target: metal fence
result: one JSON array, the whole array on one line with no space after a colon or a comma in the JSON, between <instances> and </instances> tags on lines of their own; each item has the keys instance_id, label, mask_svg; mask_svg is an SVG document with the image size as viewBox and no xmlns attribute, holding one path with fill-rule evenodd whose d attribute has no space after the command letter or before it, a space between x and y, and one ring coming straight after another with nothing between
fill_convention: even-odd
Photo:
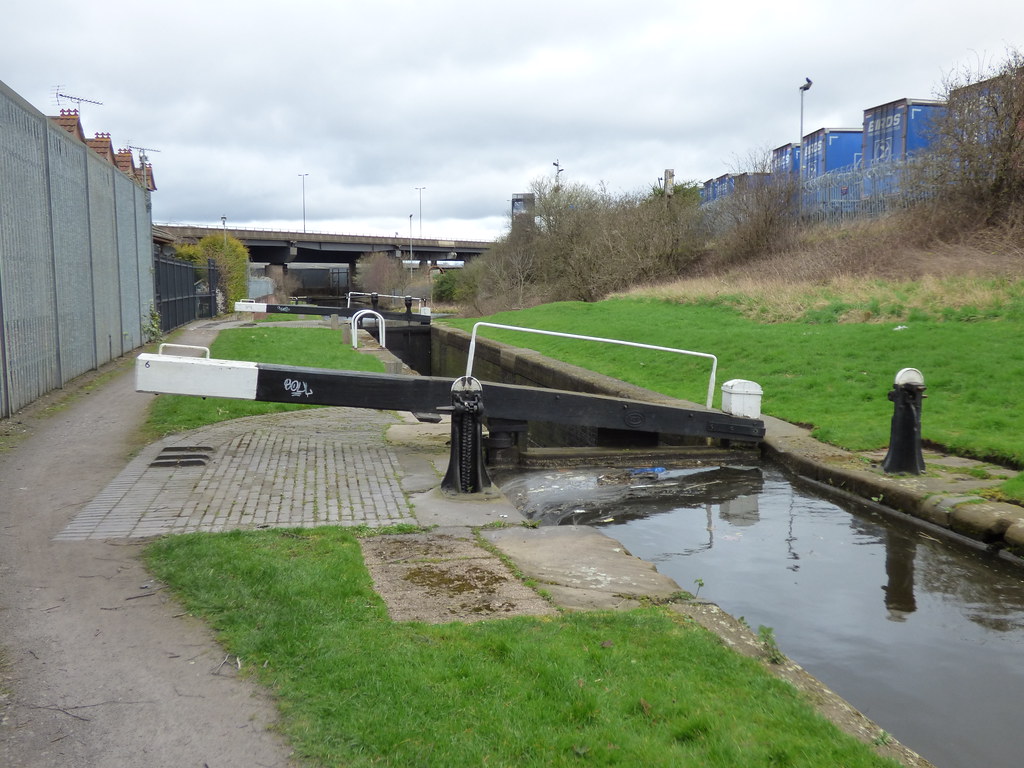
<instances>
[{"instance_id":1,"label":"metal fence","mask_svg":"<svg viewBox=\"0 0 1024 768\"><path fill-rule=\"evenodd\" d=\"M155 258L156 308L160 316L161 333L165 333L200 318L213 316L211 309L216 307L215 288L219 283L219 271L213 259L209 260L202 280L197 280L197 267L195 263L159 253Z\"/></svg>"},{"instance_id":2,"label":"metal fence","mask_svg":"<svg viewBox=\"0 0 1024 768\"><path fill-rule=\"evenodd\" d=\"M145 325L154 302L152 231L148 192L0 82L0 417L7 417L46 393L63 386L72 379L142 345Z\"/></svg>"},{"instance_id":3,"label":"metal fence","mask_svg":"<svg viewBox=\"0 0 1024 768\"><path fill-rule=\"evenodd\" d=\"M904 160L871 165L866 169L858 166L837 170L805 182L801 186L803 206L801 213L802 218L821 221L838 221L878 216L889 211L905 207L920 199L927 192L927 185L921 185L919 176L923 171L911 161Z\"/></svg>"}]
</instances>

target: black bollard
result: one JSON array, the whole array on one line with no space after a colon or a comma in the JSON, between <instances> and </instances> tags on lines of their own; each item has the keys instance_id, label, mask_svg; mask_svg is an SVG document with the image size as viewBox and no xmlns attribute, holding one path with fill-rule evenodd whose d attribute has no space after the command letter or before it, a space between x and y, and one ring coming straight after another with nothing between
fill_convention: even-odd
<instances>
[{"instance_id":1,"label":"black bollard","mask_svg":"<svg viewBox=\"0 0 1024 768\"><path fill-rule=\"evenodd\" d=\"M891 433L889 449L883 463L883 470L889 474L921 474L925 468L921 444L921 409L925 388L923 376L919 370L912 368L906 368L899 371L896 376L893 389L888 393L888 398L895 404L891 424Z\"/></svg>"},{"instance_id":2,"label":"black bollard","mask_svg":"<svg viewBox=\"0 0 1024 768\"><path fill-rule=\"evenodd\" d=\"M371 306L374 311L377 311L379 306L379 297L378 293L374 292L371 295Z\"/></svg>"},{"instance_id":3,"label":"black bollard","mask_svg":"<svg viewBox=\"0 0 1024 768\"><path fill-rule=\"evenodd\" d=\"M412 311L413 297L407 294L404 298L404 302L406 309L406 313L407 319L411 320Z\"/></svg>"},{"instance_id":4,"label":"black bollard","mask_svg":"<svg viewBox=\"0 0 1024 768\"><path fill-rule=\"evenodd\" d=\"M449 493L481 493L492 485L484 465L482 443L482 423L483 413L482 386L477 379L468 376L457 379L452 386L452 414L450 460L446 474L441 484L442 490Z\"/></svg>"}]
</instances>

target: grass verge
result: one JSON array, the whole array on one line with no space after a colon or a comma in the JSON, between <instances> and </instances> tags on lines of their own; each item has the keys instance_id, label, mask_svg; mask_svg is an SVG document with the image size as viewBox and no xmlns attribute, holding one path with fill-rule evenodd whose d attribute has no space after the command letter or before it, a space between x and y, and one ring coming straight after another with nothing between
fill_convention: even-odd
<instances>
[{"instance_id":1,"label":"grass verge","mask_svg":"<svg viewBox=\"0 0 1024 768\"><path fill-rule=\"evenodd\" d=\"M717 637L656 607L622 613L576 613L550 618L520 618L447 625L391 622L365 568L357 539L340 528L180 535L152 543L145 552L150 569L173 588L189 610L209 621L244 670L272 688L280 698L283 728L299 755L314 766L578 765L713 766L894 766L823 720L787 685L775 679L758 664L725 648Z\"/></svg>"},{"instance_id":2,"label":"grass verge","mask_svg":"<svg viewBox=\"0 0 1024 768\"><path fill-rule=\"evenodd\" d=\"M384 372L384 364L373 356L361 353L342 343L340 333L326 328L254 327L221 330L211 348L211 356L219 359L240 360L331 369ZM154 402L144 429L145 437L150 441L175 432L192 429L230 419L316 407L278 403L171 395L159 395Z\"/></svg>"}]
</instances>

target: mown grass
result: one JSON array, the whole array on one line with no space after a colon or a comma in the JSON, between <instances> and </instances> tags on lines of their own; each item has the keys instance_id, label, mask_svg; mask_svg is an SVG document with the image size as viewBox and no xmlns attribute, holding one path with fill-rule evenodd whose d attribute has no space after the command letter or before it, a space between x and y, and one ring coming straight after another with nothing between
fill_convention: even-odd
<instances>
[{"instance_id":1,"label":"mown grass","mask_svg":"<svg viewBox=\"0 0 1024 768\"><path fill-rule=\"evenodd\" d=\"M211 347L211 356L220 359L239 360L332 369L383 372L384 366L377 358L358 352L343 342L341 333L327 328L257 327L226 329L220 332ZM231 419L315 407L277 403L170 395L159 395L154 402L144 429L145 436L151 440L169 434Z\"/></svg>"},{"instance_id":2,"label":"mown grass","mask_svg":"<svg viewBox=\"0 0 1024 768\"><path fill-rule=\"evenodd\" d=\"M760 665L727 649L718 638L658 607L622 613L577 613L548 618L517 618L448 625L391 622L363 564L358 541L342 528L181 535L152 543L145 552L150 568L173 588L188 608L212 624L230 654L280 697L283 730L300 756L315 766L561 766L565 765L680 766L893 766L816 715L792 688L769 675Z\"/></svg>"},{"instance_id":3,"label":"mown grass","mask_svg":"<svg viewBox=\"0 0 1024 768\"><path fill-rule=\"evenodd\" d=\"M756 380L763 388L762 412L791 422L811 426L816 438L853 450L877 449L888 445L893 404L886 398L898 369L906 367L920 368L928 385L922 411L923 439L958 455L996 461L1018 469L1024 466L1024 348L1024 319L1016 315L968 322L926 319L868 323L840 323L811 312L802 322L763 323L714 302L683 304L672 301L618 298L596 303L559 303L483 318L498 323L629 340L711 353L719 357L718 385L732 378ZM479 333L669 395L703 403L711 367L707 362L656 352L481 328ZM476 320L449 320L450 324L469 329Z\"/></svg>"}]
</instances>

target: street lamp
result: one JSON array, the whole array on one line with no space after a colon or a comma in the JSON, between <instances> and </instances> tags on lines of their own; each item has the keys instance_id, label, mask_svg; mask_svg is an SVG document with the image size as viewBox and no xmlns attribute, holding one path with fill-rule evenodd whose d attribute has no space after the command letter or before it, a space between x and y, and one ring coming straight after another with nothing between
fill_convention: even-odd
<instances>
[{"instance_id":1,"label":"street lamp","mask_svg":"<svg viewBox=\"0 0 1024 768\"><path fill-rule=\"evenodd\" d=\"M798 170L799 176L799 181L802 183L804 175L803 172L806 162L805 154L802 145L804 133L804 95L813 84L811 78L805 77L805 83L799 86L800 96L800 133L798 141L798 146L800 153L800 161ZM801 190L799 201L800 213L802 217L803 209L803 194Z\"/></svg>"},{"instance_id":2,"label":"street lamp","mask_svg":"<svg viewBox=\"0 0 1024 768\"><path fill-rule=\"evenodd\" d=\"M224 249L226 252L226 224L227 216L221 216L222 225L223 233L223 241Z\"/></svg>"},{"instance_id":3,"label":"street lamp","mask_svg":"<svg viewBox=\"0 0 1024 768\"><path fill-rule=\"evenodd\" d=\"M805 83L799 86L800 96L800 136L799 136L801 143L804 133L804 94L809 90L813 83L810 78L805 78Z\"/></svg>"},{"instance_id":4,"label":"street lamp","mask_svg":"<svg viewBox=\"0 0 1024 768\"><path fill-rule=\"evenodd\" d=\"M303 228L303 232L306 233L306 217L305 194L305 177L309 175L308 173L298 174L302 181L302 208Z\"/></svg>"},{"instance_id":5,"label":"street lamp","mask_svg":"<svg viewBox=\"0 0 1024 768\"><path fill-rule=\"evenodd\" d=\"M417 187L415 188L419 193L419 235L422 239L422 191L427 187Z\"/></svg>"}]
</instances>

